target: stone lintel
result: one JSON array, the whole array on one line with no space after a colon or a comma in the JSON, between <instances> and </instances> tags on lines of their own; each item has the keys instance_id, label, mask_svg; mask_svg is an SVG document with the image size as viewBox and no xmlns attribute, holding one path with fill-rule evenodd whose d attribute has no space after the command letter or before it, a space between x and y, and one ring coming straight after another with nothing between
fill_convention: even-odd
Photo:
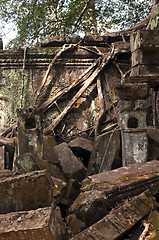
<instances>
[{"instance_id":1,"label":"stone lintel","mask_svg":"<svg viewBox=\"0 0 159 240\"><path fill-rule=\"evenodd\" d=\"M136 84L130 83L123 83L125 84L120 84L116 85L116 88L117 94L120 100L131 100L146 99L148 97L149 91L149 86L147 84L143 83Z\"/></svg>"},{"instance_id":2,"label":"stone lintel","mask_svg":"<svg viewBox=\"0 0 159 240\"><path fill-rule=\"evenodd\" d=\"M157 75L150 75L134 76L130 76L129 81L132 83L136 84L141 83L145 83L149 85L151 87L158 87L159 85L159 74Z\"/></svg>"}]
</instances>

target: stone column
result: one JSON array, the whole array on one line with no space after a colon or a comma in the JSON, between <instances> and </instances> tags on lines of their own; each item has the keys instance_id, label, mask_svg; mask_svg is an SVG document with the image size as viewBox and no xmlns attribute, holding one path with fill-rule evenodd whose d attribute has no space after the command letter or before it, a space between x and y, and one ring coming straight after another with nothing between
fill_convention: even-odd
<instances>
[{"instance_id":1,"label":"stone column","mask_svg":"<svg viewBox=\"0 0 159 240\"><path fill-rule=\"evenodd\" d=\"M121 130L122 140L122 155L123 167L129 164L147 162L147 139L146 118L147 100L149 89L146 84L136 84L128 83L126 84L121 84L116 87L118 97L120 101L119 104L119 122Z\"/></svg>"},{"instance_id":2,"label":"stone column","mask_svg":"<svg viewBox=\"0 0 159 240\"><path fill-rule=\"evenodd\" d=\"M18 156L20 156L24 154L25 153L31 153L40 157L43 157L43 131L41 121L42 123L40 114L38 114L31 116L33 109L29 108L27 109L19 109L17 110L18 126Z\"/></svg>"}]
</instances>

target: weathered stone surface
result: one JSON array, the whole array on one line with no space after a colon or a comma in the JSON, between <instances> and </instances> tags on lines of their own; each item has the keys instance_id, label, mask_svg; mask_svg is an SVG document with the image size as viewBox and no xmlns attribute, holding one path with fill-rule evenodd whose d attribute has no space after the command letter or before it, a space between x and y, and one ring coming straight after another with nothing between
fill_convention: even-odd
<instances>
[{"instance_id":1,"label":"weathered stone surface","mask_svg":"<svg viewBox=\"0 0 159 240\"><path fill-rule=\"evenodd\" d=\"M89 177L83 181L80 195L77 198L71 206L69 210L69 214L76 214L77 218L81 220L89 226L101 219L105 215L118 203L128 198L135 196L148 189L154 194L159 193L159 161L153 161L150 162L137 164L133 164L127 167L123 167L115 170L109 171L94 175Z\"/></svg>"},{"instance_id":2,"label":"weathered stone surface","mask_svg":"<svg viewBox=\"0 0 159 240\"><path fill-rule=\"evenodd\" d=\"M25 174L6 178L0 180L0 213L6 213L18 211L22 211L36 209L42 207L47 207L51 205L53 201L53 183L50 176L49 175L46 170L42 171L37 171L30 173Z\"/></svg>"},{"instance_id":3,"label":"weathered stone surface","mask_svg":"<svg viewBox=\"0 0 159 240\"><path fill-rule=\"evenodd\" d=\"M66 143L63 143L58 145L53 148L55 152L56 156L58 160L61 165L62 170L66 178L69 179L74 178L80 181L85 177L86 170L84 166L80 160L78 160Z\"/></svg>"},{"instance_id":4,"label":"weathered stone surface","mask_svg":"<svg viewBox=\"0 0 159 240\"><path fill-rule=\"evenodd\" d=\"M46 169L50 175L56 178L58 178L62 180L62 181L66 181L66 180L63 173L61 171L59 163L55 157L54 159L55 161L47 161L41 158L30 153L23 153L25 154L21 154L21 156L17 157L15 161L14 162L14 171L19 172L17 173L21 174L29 172L38 170L42 170ZM53 158L51 159L53 160Z\"/></svg>"},{"instance_id":5,"label":"weathered stone surface","mask_svg":"<svg viewBox=\"0 0 159 240\"><path fill-rule=\"evenodd\" d=\"M54 151L53 148L53 147L57 145L57 144L53 137L51 136L44 136L43 139L43 158L49 162L54 163L52 164L57 164L59 163L56 156Z\"/></svg>"},{"instance_id":6,"label":"weathered stone surface","mask_svg":"<svg viewBox=\"0 0 159 240\"><path fill-rule=\"evenodd\" d=\"M149 237L150 240L158 240L159 238L159 230L158 232L159 226L159 215L158 211L152 211L150 215L149 214L148 223L152 224L151 225L151 233Z\"/></svg>"},{"instance_id":7,"label":"weathered stone surface","mask_svg":"<svg viewBox=\"0 0 159 240\"><path fill-rule=\"evenodd\" d=\"M73 234L73 236L77 234L86 228L86 227L85 223L78 219L75 214L71 214L73 215L69 215L68 220L68 226L71 230Z\"/></svg>"},{"instance_id":8,"label":"weathered stone surface","mask_svg":"<svg viewBox=\"0 0 159 240\"><path fill-rule=\"evenodd\" d=\"M106 171L111 169L114 162L114 167L119 167L121 166L120 151L120 130L116 130L115 132L102 134L103 135L98 136L95 141L94 148L91 155L88 167L87 176L90 175Z\"/></svg>"},{"instance_id":9,"label":"weathered stone surface","mask_svg":"<svg viewBox=\"0 0 159 240\"><path fill-rule=\"evenodd\" d=\"M14 162L14 171L15 171L20 174L26 173L39 170L39 168L35 161L34 160L34 156L30 153L23 153L25 154L21 154L21 156L17 156L16 160Z\"/></svg>"},{"instance_id":10,"label":"weathered stone surface","mask_svg":"<svg viewBox=\"0 0 159 240\"><path fill-rule=\"evenodd\" d=\"M39 169L44 170L42 169L47 169L47 170L51 176L59 179L65 182L66 180L63 173L62 172L58 162L57 166L53 164L52 163L42 159L36 156L34 156L34 161L35 161L39 168Z\"/></svg>"},{"instance_id":11,"label":"weathered stone surface","mask_svg":"<svg viewBox=\"0 0 159 240\"><path fill-rule=\"evenodd\" d=\"M41 122L41 115L39 114L37 114L32 117L30 117L30 113L31 114L33 110L32 108L24 109L23 108L17 110L18 124L17 123L18 133L18 152L20 157L21 155L22 154L27 153L31 153L36 155L40 157L43 157L43 137L42 135L43 131Z\"/></svg>"},{"instance_id":12,"label":"weathered stone surface","mask_svg":"<svg viewBox=\"0 0 159 240\"><path fill-rule=\"evenodd\" d=\"M82 157L85 157L86 154L89 159L90 154L92 151L94 142L90 140L80 137L78 137L68 143L68 145L72 150L73 152Z\"/></svg>"},{"instance_id":13,"label":"weathered stone surface","mask_svg":"<svg viewBox=\"0 0 159 240\"><path fill-rule=\"evenodd\" d=\"M155 199L148 190L138 196L133 198L131 201L126 203L122 206L105 217L101 220L90 227L86 229L71 239L74 240L92 239L97 240L114 240L118 238L123 236L123 234L127 231L146 215L154 208L158 206L158 204L155 200Z\"/></svg>"},{"instance_id":14,"label":"weathered stone surface","mask_svg":"<svg viewBox=\"0 0 159 240\"><path fill-rule=\"evenodd\" d=\"M125 84L116 85L117 94L120 100L133 100L144 99L148 97L149 91L149 86L147 84L143 83L136 84L130 83L123 83Z\"/></svg>"},{"instance_id":15,"label":"weathered stone surface","mask_svg":"<svg viewBox=\"0 0 159 240\"><path fill-rule=\"evenodd\" d=\"M149 160L153 160L154 159L159 160L159 129L154 127L148 127L147 129L147 133L149 142L148 153L148 158Z\"/></svg>"},{"instance_id":16,"label":"weathered stone surface","mask_svg":"<svg viewBox=\"0 0 159 240\"><path fill-rule=\"evenodd\" d=\"M58 200L61 196L65 190L66 188L66 184L67 186L66 182L61 181L61 180L54 177L52 177L52 178L54 185L54 190L53 188L54 192L53 190L54 198L55 196L57 203L58 201Z\"/></svg>"},{"instance_id":17,"label":"weathered stone surface","mask_svg":"<svg viewBox=\"0 0 159 240\"><path fill-rule=\"evenodd\" d=\"M159 48L159 41L158 37L159 33L159 31L157 28L155 31L147 30L146 31L141 29L142 30L139 30L131 35L130 44L131 42L131 52L133 52L137 50L137 49L152 48Z\"/></svg>"},{"instance_id":18,"label":"weathered stone surface","mask_svg":"<svg viewBox=\"0 0 159 240\"><path fill-rule=\"evenodd\" d=\"M0 214L0 240L16 240L20 239L27 240L43 239L52 240L61 240L63 239L61 231L61 227L59 223L56 218L55 212L52 207L46 207L48 208L43 208L35 210L29 211L19 212L4 214Z\"/></svg>"},{"instance_id":19,"label":"weathered stone surface","mask_svg":"<svg viewBox=\"0 0 159 240\"><path fill-rule=\"evenodd\" d=\"M126 166L130 164L137 163L142 163L147 161L148 157L147 149L148 147L147 133L146 129L136 129L136 128L134 129L122 130L121 134L122 136L122 158L123 166ZM140 121L141 123L141 118Z\"/></svg>"}]
</instances>

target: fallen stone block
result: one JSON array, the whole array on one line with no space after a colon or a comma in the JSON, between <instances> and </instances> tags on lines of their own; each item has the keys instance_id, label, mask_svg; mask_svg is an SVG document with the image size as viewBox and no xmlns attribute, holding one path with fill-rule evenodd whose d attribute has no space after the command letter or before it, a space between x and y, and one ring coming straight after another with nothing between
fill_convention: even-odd
<instances>
[{"instance_id":1,"label":"fallen stone block","mask_svg":"<svg viewBox=\"0 0 159 240\"><path fill-rule=\"evenodd\" d=\"M11 213L5 214L0 214L0 240L16 240L20 239L27 240L43 239L52 240L62 240L63 238L61 231L61 226L58 220L57 220L55 212L52 207L47 207L49 208L42 208L35 210L20 212Z\"/></svg>"},{"instance_id":2,"label":"fallen stone block","mask_svg":"<svg viewBox=\"0 0 159 240\"><path fill-rule=\"evenodd\" d=\"M51 136L43 136L43 158L49 162L54 164L58 164L58 162L57 158L53 149L53 147L57 145L57 144L53 137Z\"/></svg>"},{"instance_id":3,"label":"fallen stone block","mask_svg":"<svg viewBox=\"0 0 159 240\"><path fill-rule=\"evenodd\" d=\"M68 145L76 156L81 158L84 160L82 161L87 168L89 160L92 150L93 150L93 148L94 142L87 139L80 137L78 137L68 143Z\"/></svg>"},{"instance_id":4,"label":"fallen stone block","mask_svg":"<svg viewBox=\"0 0 159 240\"><path fill-rule=\"evenodd\" d=\"M82 162L76 157L68 146L67 143L63 143L58 145L53 148L57 157L58 160L61 166L62 170L67 180L73 178L78 180L79 181L83 180L85 176L86 170Z\"/></svg>"},{"instance_id":5,"label":"fallen stone block","mask_svg":"<svg viewBox=\"0 0 159 240\"><path fill-rule=\"evenodd\" d=\"M83 231L72 238L70 239L73 240L81 240L85 239L102 240L113 240L118 239L131 228L141 219L152 211L152 209L158 207L158 204L152 194L148 191L147 191L132 199L132 200L126 203L119 208L115 210L93 225Z\"/></svg>"},{"instance_id":6,"label":"fallen stone block","mask_svg":"<svg viewBox=\"0 0 159 240\"><path fill-rule=\"evenodd\" d=\"M0 179L0 213L6 213L20 211L25 211L35 209L37 209L41 207L46 207L51 206L51 205L53 201L53 183L50 176L46 170L42 170L44 171L36 171L34 172L16 176Z\"/></svg>"},{"instance_id":7,"label":"fallen stone block","mask_svg":"<svg viewBox=\"0 0 159 240\"><path fill-rule=\"evenodd\" d=\"M120 203L124 200L132 197L138 195L148 189L154 194L159 193L159 161L154 160L150 162L144 163L132 164L126 167L123 167L115 170L109 171L94 175L90 176L82 182L81 192L69 209L69 214L76 214L77 218L89 226L100 220L104 216L114 207L119 203Z\"/></svg>"},{"instance_id":8,"label":"fallen stone block","mask_svg":"<svg viewBox=\"0 0 159 240\"><path fill-rule=\"evenodd\" d=\"M111 169L114 164L115 169L116 168L121 166L120 151L120 130L116 130L115 132L111 133L106 133L101 135L97 137L94 146L94 148L90 157L90 159L87 172L87 176L90 175L106 171Z\"/></svg>"}]
</instances>

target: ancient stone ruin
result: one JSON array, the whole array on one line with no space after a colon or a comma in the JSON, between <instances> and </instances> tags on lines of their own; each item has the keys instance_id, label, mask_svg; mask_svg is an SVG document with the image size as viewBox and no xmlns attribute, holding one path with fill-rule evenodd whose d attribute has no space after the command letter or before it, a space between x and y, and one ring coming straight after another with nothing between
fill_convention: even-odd
<instances>
[{"instance_id":1,"label":"ancient stone ruin","mask_svg":"<svg viewBox=\"0 0 159 240\"><path fill-rule=\"evenodd\" d=\"M159 4L155 4L149 15L141 22L128 30L114 33L108 33L102 36L86 36L82 39L77 36L68 39L62 38L49 38L42 41L40 47L11 50L4 50L0 42L0 133L0 240L33 240L37 239L46 240L62 240L66 239L78 240L82 239L93 240L128 240L159 239L159 129L159 22Z\"/></svg>"}]
</instances>

